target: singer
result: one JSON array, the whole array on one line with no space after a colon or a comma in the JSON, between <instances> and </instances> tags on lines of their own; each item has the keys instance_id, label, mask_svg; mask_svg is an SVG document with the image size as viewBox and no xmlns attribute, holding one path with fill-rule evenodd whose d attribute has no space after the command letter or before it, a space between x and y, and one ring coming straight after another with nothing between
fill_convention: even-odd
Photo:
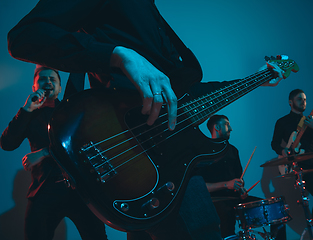
<instances>
[{"instance_id":1,"label":"singer","mask_svg":"<svg viewBox=\"0 0 313 240\"><path fill-rule=\"evenodd\" d=\"M29 95L24 106L19 111L2 134L0 140L1 148L5 150L11 151L19 147L26 137L28 139L31 147L31 153L26 154L23 158L22 162L25 170L31 171L32 181L27 194L28 201L25 218L25 225L24 231L25 239L39 240L40 239L52 239L56 228L65 216L71 219L76 226L83 239L96 239L107 240L104 224L93 214L82 200L75 190L71 189L69 185L63 176L61 170L50 155L48 149L50 144L47 125L56 105L60 102L57 97L61 91L60 77L57 71L55 70L37 65L34 76L33 93ZM34 101L30 100L34 97L38 98Z\"/></svg>"}]
</instances>

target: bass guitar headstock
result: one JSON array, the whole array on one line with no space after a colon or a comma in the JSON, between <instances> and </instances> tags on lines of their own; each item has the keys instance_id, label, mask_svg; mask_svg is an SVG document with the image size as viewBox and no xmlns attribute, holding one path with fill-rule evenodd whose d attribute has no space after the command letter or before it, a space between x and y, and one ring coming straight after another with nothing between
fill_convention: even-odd
<instances>
[{"instance_id":1,"label":"bass guitar headstock","mask_svg":"<svg viewBox=\"0 0 313 240\"><path fill-rule=\"evenodd\" d=\"M299 67L295 61L288 58L288 56L284 55L277 55L276 57L270 56L272 57L267 57L266 55L265 59L268 63L272 63L276 65L282 70L286 73L283 74L284 79L288 77L290 75L291 71L293 72L297 72L299 71Z\"/></svg>"}]
</instances>

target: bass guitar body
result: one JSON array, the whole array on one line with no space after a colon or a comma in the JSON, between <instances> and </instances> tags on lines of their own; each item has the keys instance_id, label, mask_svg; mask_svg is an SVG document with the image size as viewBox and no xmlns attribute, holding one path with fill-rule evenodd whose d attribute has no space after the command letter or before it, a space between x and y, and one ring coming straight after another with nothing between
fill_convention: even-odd
<instances>
[{"instance_id":1,"label":"bass guitar body","mask_svg":"<svg viewBox=\"0 0 313 240\"><path fill-rule=\"evenodd\" d=\"M136 95L132 95L126 92L110 90L89 89L74 95L63 101L56 109L49 124L49 135L51 143L50 152L68 177L73 188L77 190L83 200L96 216L109 226L122 231L141 230L149 228L162 220L170 213L182 197L193 167L199 162L207 161L212 163L227 150L227 141L214 142L205 136L185 117L179 117L177 126L174 131L169 131L167 125L167 117L165 109L162 109L161 116L152 127L146 124L147 117L141 114L141 106L135 105L142 100ZM180 105L189 100L187 95L179 101ZM178 115L183 115L184 107L178 111Z\"/></svg>"}]
</instances>

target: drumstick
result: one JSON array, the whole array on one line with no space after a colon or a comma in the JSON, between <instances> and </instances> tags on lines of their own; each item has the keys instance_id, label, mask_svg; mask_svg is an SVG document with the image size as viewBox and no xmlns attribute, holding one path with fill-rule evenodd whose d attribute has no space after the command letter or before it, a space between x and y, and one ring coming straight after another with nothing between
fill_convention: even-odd
<instances>
[{"instance_id":1,"label":"drumstick","mask_svg":"<svg viewBox=\"0 0 313 240\"><path fill-rule=\"evenodd\" d=\"M241 181L243 177L245 173L245 171L246 171L249 164L256 149L256 148L255 146L253 153L252 153L248 162L240 178Z\"/></svg>"},{"instance_id":2,"label":"drumstick","mask_svg":"<svg viewBox=\"0 0 313 240\"><path fill-rule=\"evenodd\" d=\"M251 187L245 192L247 193L255 187L260 181L259 179L259 181L255 183L252 187Z\"/></svg>"}]
</instances>

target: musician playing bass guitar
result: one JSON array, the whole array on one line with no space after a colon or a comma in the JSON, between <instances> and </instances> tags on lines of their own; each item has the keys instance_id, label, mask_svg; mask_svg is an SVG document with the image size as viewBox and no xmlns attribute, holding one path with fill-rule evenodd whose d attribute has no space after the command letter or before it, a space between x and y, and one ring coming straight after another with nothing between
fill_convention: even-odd
<instances>
[{"instance_id":1,"label":"musician playing bass guitar","mask_svg":"<svg viewBox=\"0 0 313 240\"><path fill-rule=\"evenodd\" d=\"M217 89L223 86L218 83L201 84L202 72L200 65L194 55L182 42L161 16L153 1L141 0L92 1L82 0L69 1L57 0L48 1L42 0L8 33L8 43L10 54L20 60L32 62L67 72L88 73L92 90L82 92L72 100L62 102L50 123L51 152L61 166L71 165L66 170L75 187L93 212L108 225L125 231L146 229L156 239L191 239L194 233L193 239L220 239L219 222L214 216L214 209L201 206L196 195L189 191L188 181L203 189L195 192L203 192L203 202L210 203L210 197L202 180L189 181L188 170L195 157L188 147L183 147L179 144L174 144L177 137L184 142L187 133L181 126L191 121L196 125L208 117L212 112L206 112L206 116L194 120L195 109L187 109L200 103L189 103L182 108L177 108L178 99L193 86L207 95L213 87ZM229 104L262 84L276 85L286 70L273 65L250 78L234 82L229 91L216 93L213 97L220 97L215 101L219 106L214 111ZM155 124L164 106L167 111L164 121L169 130L163 130L163 134L158 134L142 139L143 135L140 131L133 140L135 125L157 130L160 125ZM203 217L198 223L190 222L191 216L181 220L178 214L181 196L186 206L192 208L197 201L197 211L191 211L196 217L200 213ZM180 125L176 124L178 111L183 111L190 117ZM138 115L132 112L126 115L126 110L143 105ZM110 152L119 150L126 143L129 148L111 156ZM148 116L143 123L136 124L143 114ZM60 156L69 153L77 160L69 161L68 156ZM83 140L72 149L72 140L78 141ZM93 159L89 154L92 149L97 153ZM214 101L208 100L205 105L209 106ZM115 144L115 137L123 140ZM85 158L79 163L72 163L81 158ZM235 93L225 97L223 93ZM67 108L67 103L76 105ZM278 81L269 82L279 76ZM147 180L151 177L155 178L153 182ZM101 138L102 133L110 135ZM178 161L187 161L180 165ZM171 172L164 175L164 171ZM67 150L61 150L64 146ZM80 176L79 172L86 176Z\"/></svg>"},{"instance_id":2,"label":"musician playing bass guitar","mask_svg":"<svg viewBox=\"0 0 313 240\"><path fill-rule=\"evenodd\" d=\"M306 109L306 95L303 90L299 89L295 89L290 92L289 97L289 104L291 109L290 113L281 118L276 121L275 127L271 144L272 149L279 155L283 157L290 155L305 153L313 152L313 120L311 115L304 117L303 113ZM304 173L304 179L306 182L306 188L312 195L313 191L313 173ZM292 149L293 144L292 142L297 139L297 135L299 131L299 124L302 118L304 119L302 126L306 128L302 135L300 139L300 143ZM304 161L298 162L298 166L304 169L312 169L313 167L312 160L310 159ZM280 171L281 174L287 173L289 171L287 168L283 168L285 172Z\"/></svg>"}]
</instances>

